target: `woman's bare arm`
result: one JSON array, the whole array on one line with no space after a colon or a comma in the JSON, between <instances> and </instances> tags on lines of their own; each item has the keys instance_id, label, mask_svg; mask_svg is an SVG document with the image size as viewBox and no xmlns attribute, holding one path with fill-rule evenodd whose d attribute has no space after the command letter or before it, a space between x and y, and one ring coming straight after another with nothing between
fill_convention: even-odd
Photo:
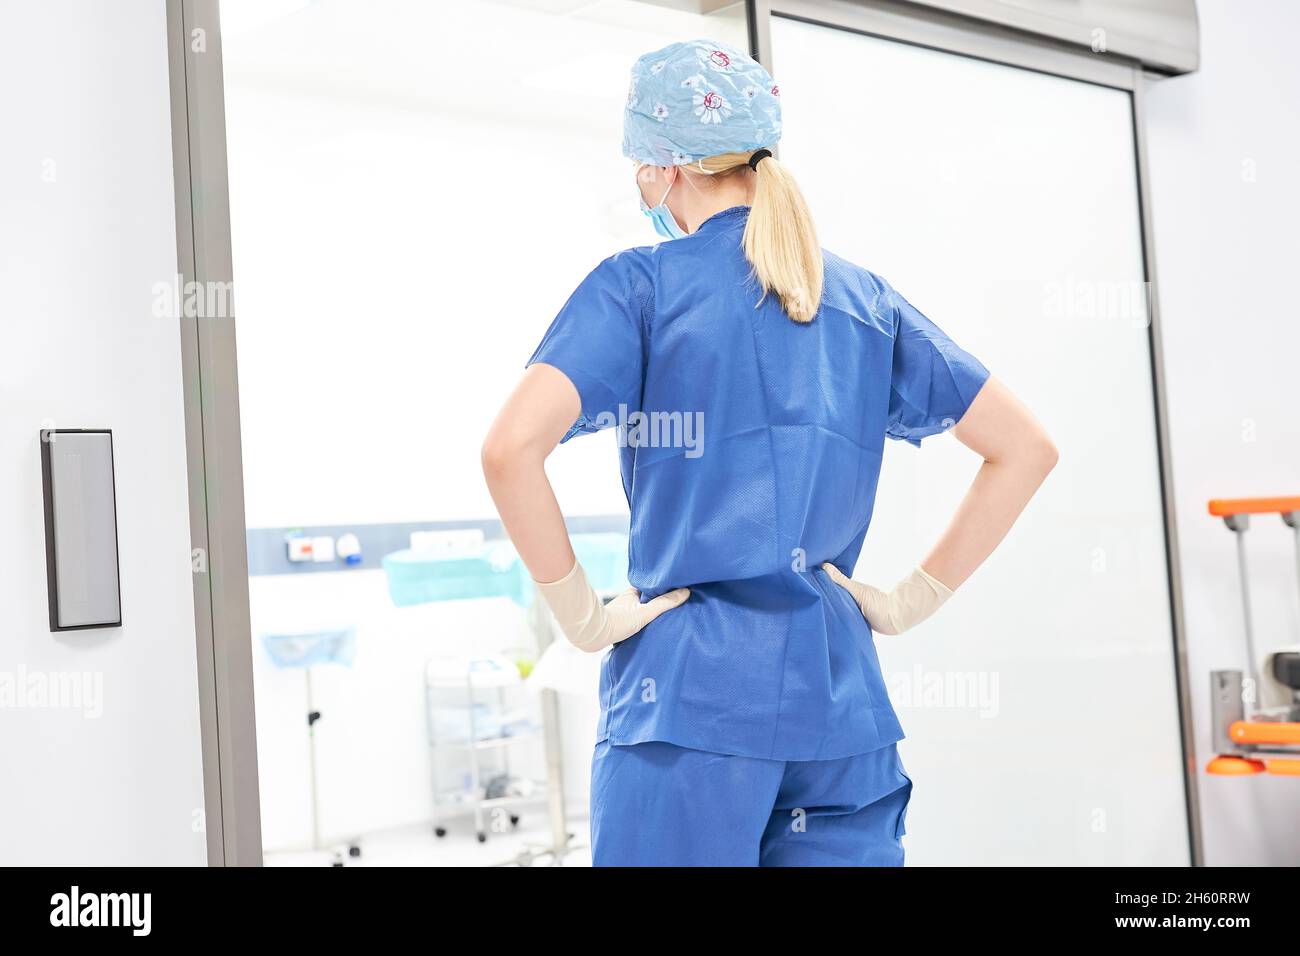
<instances>
[{"instance_id":1,"label":"woman's bare arm","mask_svg":"<svg viewBox=\"0 0 1300 956\"><path fill-rule=\"evenodd\" d=\"M607 602L593 588L574 555L562 514L544 469L544 461L581 413L581 398L569 378L554 367L538 363L529 368L497 417L482 447L482 461L487 484L508 533L565 637L580 650L597 653L638 633L659 616L685 603L691 592L680 587L641 604L641 593L632 587Z\"/></svg>"},{"instance_id":2,"label":"woman's bare arm","mask_svg":"<svg viewBox=\"0 0 1300 956\"><path fill-rule=\"evenodd\" d=\"M529 367L492 426L482 447L482 464L487 484L504 526L534 580L551 583L564 577L574 566L575 558L560 508L544 468L544 461L580 414L581 403L578 392L568 377L557 369L542 363Z\"/></svg>"},{"instance_id":3,"label":"woman's bare arm","mask_svg":"<svg viewBox=\"0 0 1300 956\"><path fill-rule=\"evenodd\" d=\"M967 580L1000 543L1058 460L1057 450L1034 415L1000 382L990 377L953 430L956 438L985 459L949 526L921 565L923 570L954 591Z\"/></svg>"}]
</instances>

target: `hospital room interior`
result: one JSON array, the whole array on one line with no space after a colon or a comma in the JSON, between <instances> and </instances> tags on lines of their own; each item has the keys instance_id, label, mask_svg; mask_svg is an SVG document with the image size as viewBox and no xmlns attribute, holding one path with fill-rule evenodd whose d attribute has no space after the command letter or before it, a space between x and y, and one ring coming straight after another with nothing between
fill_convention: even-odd
<instances>
[{"instance_id":1,"label":"hospital room interior","mask_svg":"<svg viewBox=\"0 0 1300 956\"><path fill-rule=\"evenodd\" d=\"M22 626L0 657L0 672L102 674L100 711L0 706L0 749L48 771L0 800L0 862L360 867L589 865L592 764L604 660L565 641L498 516L479 457L484 438L550 322L591 267L616 251L655 243L620 145L629 66L646 51L702 36L754 54L779 85L785 128L775 155L797 176L825 248L884 275L1030 405L1060 451L1059 462L1003 543L942 612L905 635L874 637L913 789L904 838L907 866L1296 866L1300 861L1300 427L1295 411L1300 328L1291 313L1300 144L1300 7L1284 0L950 0L194 0L98 5L59 1L0 13L48 37L79 30L80 70L33 96L117 116L68 139L37 103L15 121L74 180L113 137L131 137L131 173L102 169L65 200L4 184L21 218L76 222L97 261L85 277L125 317L119 334L78 326L17 336L56 336L60 360L0 348L0 368L19 410L2 427L23 472L5 494ZM46 629L47 526L37 428L112 432L120 607L112 629ZM886 442L874 510L854 578L895 582L943 531L980 462L948 434L924 443ZM565 441L545 462L579 562L605 599L629 587L629 500L619 476L618 428ZM232 275L232 314L193 314L185 282L216 283ZM163 321L136 300L158 280L179 283L180 322ZM68 795L55 752L102 794L93 808ZM10 86L53 39L0 66ZM28 235L14 262L57 254ZM19 308L55 308L18 280Z\"/></svg>"}]
</instances>

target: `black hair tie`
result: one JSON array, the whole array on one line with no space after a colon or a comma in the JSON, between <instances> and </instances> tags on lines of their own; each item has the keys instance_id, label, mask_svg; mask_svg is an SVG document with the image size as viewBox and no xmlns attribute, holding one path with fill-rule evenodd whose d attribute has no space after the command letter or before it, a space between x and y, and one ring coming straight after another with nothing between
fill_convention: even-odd
<instances>
[{"instance_id":1,"label":"black hair tie","mask_svg":"<svg viewBox=\"0 0 1300 956\"><path fill-rule=\"evenodd\" d=\"M748 160L748 164L751 169L756 171L759 162L764 159L773 156L771 150L763 148L754 152Z\"/></svg>"}]
</instances>

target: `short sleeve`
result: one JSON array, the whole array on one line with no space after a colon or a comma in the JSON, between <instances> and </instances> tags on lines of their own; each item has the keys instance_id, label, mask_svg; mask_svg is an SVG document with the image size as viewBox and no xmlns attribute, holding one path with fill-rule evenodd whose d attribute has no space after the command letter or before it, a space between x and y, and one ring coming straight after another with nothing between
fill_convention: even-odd
<instances>
[{"instance_id":1,"label":"short sleeve","mask_svg":"<svg viewBox=\"0 0 1300 956\"><path fill-rule=\"evenodd\" d=\"M640 408L645 372L648 316L653 308L653 287L647 266L630 250L606 259L587 276L562 307L527 364L545 363L562 371L576 387L581 400L581 415L561 441L578 434L594 432L626 420L628 415Z\"/></svg>"},{"instance_id":2,"label":"short sleeve","mask_svg":"<svg viewBox=\"0 0 1300 956\"><path fill-rule=\"evenodd\" d=\"M881 279L895 318L895 332L887 436L919 446L923 438L945 431L959 421L988 378L990 373L976 358L962 349L937 326Z\"/></svg>"}]
</instances>

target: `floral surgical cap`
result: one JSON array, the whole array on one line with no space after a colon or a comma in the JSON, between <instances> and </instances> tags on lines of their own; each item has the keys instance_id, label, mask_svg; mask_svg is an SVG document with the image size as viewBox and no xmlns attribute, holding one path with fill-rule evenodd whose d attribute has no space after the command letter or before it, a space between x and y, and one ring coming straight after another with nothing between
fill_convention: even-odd
<instances>
[{"instance_id":1,"label":"floral surgical cap","mask_svg":"<svg viewBox=\"0 0 1300 956\"><path fill-rule=\"evenodd\" d=\"M767 70L744 52L726 44L706 39L675 43L639 58L633 67L625 112L623 154L634 160L658 166L682 165L722 153L750 151L775 144L781 136L781 109L778 89Z\"/></svg>"}]
</instances>

